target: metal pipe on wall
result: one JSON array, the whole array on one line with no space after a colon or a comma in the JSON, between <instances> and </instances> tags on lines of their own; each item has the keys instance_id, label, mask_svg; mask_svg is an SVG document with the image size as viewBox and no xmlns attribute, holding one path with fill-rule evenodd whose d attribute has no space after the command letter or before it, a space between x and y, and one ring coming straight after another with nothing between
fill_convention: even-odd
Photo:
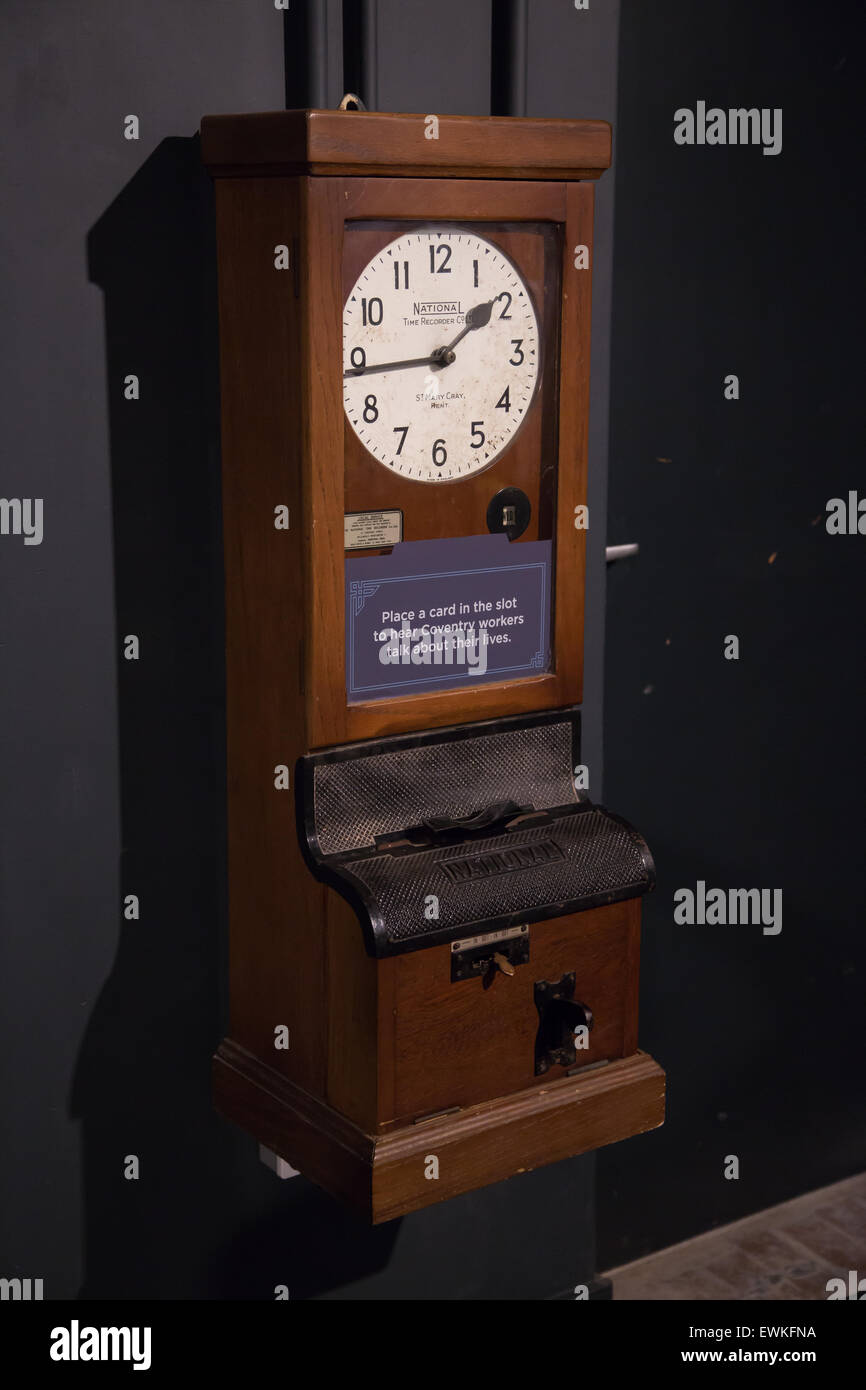
<instances>
[{"instance_id":1,"label":"metal pipe on wall","mask_svg":"<svg viewBox=\"0 0 866 1390\"><path fill-rule=\"evenodd\" d=\"M500 0L491 9L491 75L490 110L493 115L523 116L527 114L527 91L529 0Z\"/></svg>"},{"instance_id":2,"label":"metal pipe on wall","mask_svg":"<svg viewBox=\"0 0 866 1390\"><path fill-rule=\"evenodd\" d=\"M285 103L287 109L312 108L333 108L338 106L344 90L343 66L344 62L343 26L344 22L344 6L341 0L302 0L284 13L284 45L286 84Z\"/></svg>"},{"instance_id":3,"label":"metal pipe on wall","mask_svg":"<svg viewBox=\"0 0 866 1390\"><path fill-rule=\"evenodd\" d=\"M343 78L345 90L354 92L361 96L368 110L378 110L378 0L343 0Z\"/></svg>"}]
</instances>

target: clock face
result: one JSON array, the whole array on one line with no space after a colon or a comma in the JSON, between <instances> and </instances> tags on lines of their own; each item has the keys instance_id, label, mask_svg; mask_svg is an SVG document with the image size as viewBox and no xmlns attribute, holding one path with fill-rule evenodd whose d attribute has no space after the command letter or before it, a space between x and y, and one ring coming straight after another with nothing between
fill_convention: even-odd
<instances>
[{"instance_id":1,"label":"clock face","mask_svg":"<svg viewBox=\"0 0 866 1390\"><path fill-rule=\"evenodd\" d=\"M347 298L343 315L344 403L347 418L364 447L386 467L410 480L438 483L458 481L488 468L511 442L527 415L539 378L539 324L530 291L515 266L498 247L469 230L453 228L416 230L394 240L365 265Z\"/></svg>"}]
</instances>

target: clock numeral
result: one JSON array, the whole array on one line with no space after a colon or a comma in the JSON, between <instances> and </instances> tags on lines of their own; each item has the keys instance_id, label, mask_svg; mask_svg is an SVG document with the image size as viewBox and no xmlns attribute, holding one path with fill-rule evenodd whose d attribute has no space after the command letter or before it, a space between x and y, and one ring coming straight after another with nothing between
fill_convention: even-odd
<instances>
[{"instance_id":1,"label":"clock numeral","mask_svg":"<svg viewBox=\"0 0 866 1390\"><path fill-rule=\"evenodd\" d=\"M510 320L512 316L509 311L511 307L513 297L509 291L503 291L494 298L497 300L504 299L507 301L500 316L500 320Z\"/></svg>"},{"instance_id":2,"label":"clock numeral","mask_svg":"<svg viewBox=\"0 0 866 1390\"><path fill-rule=\"evenodd\" d=\"M482 447L485 442L485 435L482 428L484 421L473 421L471 424L471 448L476 449Z\"/></svg>"},{"instance_id":3,"label":"clock numeral","mask_svg":"<svg viewBox=\"0 0 866 1390\"><path fill-rule=\"evenodd\" d=\"M403 288L409 289L409 265L408 261L402 261ZM394 275L395 289L400 289L401 269L401 263L395 260L394 267Z\"/></svg>"},{"instance_id":4,"label":"clock numeral","mask_svg":"<svg viewBox=\"0 0 866 1390\"><path fill-rule=\"evenodd\" d=\"M362 300L362 319L364 325L378 326L382 323L383 317L383 304L381 298L372 298L368 301L365 297Z\"/></svg>"},{"instance_id":5,"label":"clock numeral","mask_svg":"<svg viewBox=\"0 0 866 1390\"><path fill-rule=\"evenodd\" d=\"M397 457L401 454L404 446L406 437L408 433L409 425L404 427L394 427L393 432L402 435L400 443L396 451Z\"/></svg>"},{"instance_id":6,"label":"clock numeral","mask_svg":"<svg viewBox=\"0 0 866 1390\"><path fill-rule=\"evenodd\" d=\"M473 260L474 282L474 287L479 287L479 261L475 259Z\"/></svg>"},{"instance_id":7,"label":"clock numeral","mask_svg":"<svg viewBox=\"0 0 866 1390\"><path fill-rule=\"evenodd\" d=\"M447 452L444 439L439 439L434 442L432 449L432 460L435 466L442 467L447 460Z\"/></svg>"},{"instance_id":8,"label":"clock numeral","mask_svg":"<svg viewBox=\"0 0 866 1390\"><path fill-rule=\"evenodd\" d=\"M515 351L509 361L511 365L518 366L524 362L525 356L522 347L522 339L512 340L511 341Z\"/></svg>"},{"instance_id":9,"label":"clock numeral","mask_svg":"<svg viewBox=\"0 0 866 1390\"><path fill-rule=\"evenodd\" d=\"M509 387L506 387L495 408L500 408L510 413L511 406L510 399L510 392Z\"/></svg>"},{"instance_id":10,"label":"clock numeral","mask_svg":"<svg viewBox=\"0 0 866 1390\"><path fill-rule=\"evenodd\" d=\"M373 423L378 419L377 398L374 394L370 394L365 399L363 418L367 423Z\"/></svg>"},{"instance_id":11,"label":"clock numeral","mask_svg":"<svg viewBox=\"0 0 866 1390\"><path fill-rule=\"evenodd\" d=\"M364 349L357 347L352 350L350 356L351 366L361 372L366 366L366 354Z\"/></svg>"},{"instance_id":12,"label":"clock numeral","mask_svg":"<svg viewBox=\"0 0 866 1390\"><path fill-rule=\"evenodd\" d=\"M439 274L444 273L451 273L449 262L451 258L452 250L451 245L441 244L435 245L431 245L429 249L430 257L430 272ZM437 267L436 260L438 255L440 262Z\"/></svg>"}]
</instances>

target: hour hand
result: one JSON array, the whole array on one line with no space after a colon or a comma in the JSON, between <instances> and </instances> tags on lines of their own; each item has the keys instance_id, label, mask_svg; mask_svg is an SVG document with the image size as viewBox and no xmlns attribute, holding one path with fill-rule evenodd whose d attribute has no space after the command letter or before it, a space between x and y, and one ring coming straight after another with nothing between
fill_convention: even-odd
<instances>
[{"instance_id":1,"label":"hour hand","mask_svg":"<svg viewBox=\"0 0 866 1390\"><path fill-rule=\"evenodd\" d=\"M490 319L492 312L493 305L495 301L493 300L487 302L481 303L468 310L466 316L466 326L471 329L475 329L486 326Z\"/></svg>"},{"instance_id":2,"label":"hour hand","mask_svg":"<svg viewBox=\"0 0 866 1390\"><path fill-rule=\"evenodd\" d=\"M487 325L491 316L494 300L476 305L466 312L464 326L460 333L446 346L436 350L433 356L434 361L442 365L448 365L455 359L454 349L457 345L469 332Z\"/></svg>"}]
</instances>

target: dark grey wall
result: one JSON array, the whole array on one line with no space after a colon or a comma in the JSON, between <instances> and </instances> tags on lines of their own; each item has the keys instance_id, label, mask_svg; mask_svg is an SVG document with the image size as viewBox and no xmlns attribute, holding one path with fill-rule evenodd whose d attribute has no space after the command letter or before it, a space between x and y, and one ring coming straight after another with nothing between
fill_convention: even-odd
<instances>
[{"instance_id":1,"label":"dark grey wall","mask_svg":"<svg viewBox=\"0 0 866 1390\"><path fill-rule=\"evenodd\" d=\"M256 0L155 0L146 6L114 0L9 0L2 11L3 249L2 496L44 498L44 541L38 547L0 536L2 781L0 785L2 968L3 1143L0 1147L1 1273L45 1278L46 1297L72 1297L87 1273L99 1289L193 1294L201 1284L213 1213L200 1195L219 1135L207 1110L207 1056L217 1028L216 938L221 887L219 535L215 522L214 368L209 196L193 140L202 112L283 104L281 16ZM121 892L141 894L142 920L123 923ZM140 634L142 661L122 662L119 635ZM142 1182L124 1182L121 1163L128 1152L141 1155ZM121 400L125 373L141 374L141 402ZM124 140L124 116L140 116L140 140Z\"/></svg>"},{"instance_id":2,"label":"dark grey wall","mask_svg":"<svg viewBox=\"0 0 866 1390\"><path fill-rule=\"evenodd\" d=\"M440 0L434 5L421 0L374 0L359 6L368 29L368 57L371 52L375 59L372 71L365 75L363 98L370 109L429 113L490 114L491 0L474 0L470 6L463 0Z\"/></svg>"},{"instance_id":3,"label":"dark grey wall","mask_svg":"<svg viewBox=\"0 0 866 1390\"><path fill-rule=\"evenodd\" d=\"M0 1275L45 1279L45 1297L272 1298L275 1283L288 1284L293 1298L545 1298L565 1292L594 1274L591 1157L531 1174L371 1232L301 1178L281 1184L259 1162L253 1141L216 1118L209 1102L209 1058L221 1034L225 919L222 610L213 202L193 137L202 114L337 100L344 80L340 5L293 3L285 18L266 0L152 0L69 0L63 5L9 2L2 12L4 185L14 197L1 231L5 351L0 393L5 431L0 496L44 498L45 538L39 547L0 535L3 781L0 785L0 910L3 932L2 1027L4 1143L0 1148ZM361 18L377 39L377 105L468 112L490 109L491 6L403 1ZM531 114L606 115L613 109L616 9L591 21L602 46L587 47L585 16L566 26L550 63L556 5L537 5L528 83ZM601 755L598 679L586 708L595 765ZM599 534L594 551L596 645L601 632ZM142 1166L138 1182L123 1179L124 1159L134 1153ZM124 920L122 899L139 895L141 919ZM123 399L128 373L140 376L141 400ZM140 660L122 659L127 634L141 639ZM595 433L595 488L603 472L603 434ZM142 123L138 142L122 138L129 113ZM596 349L604 373L604 289ZM596 432L607 418L602 390L593 409Z\"/></svg>"},{"instance_id":4,"label":"dark grey wall","mask_svg":"<svg viewBox=\"0 0 866 1390\"><path fill-rule=\"evenodd\" d=\"M825 503L863 485L861 80L862 6L769 0L700 7L686 0L625 0L622 16L613 333L610 540L639 540L640 558L613 566L608 583L605 799L640 825L657 857L658 890L645 904L641 1041L668 1069L668 1119L664 1129L599 1156L599 1236L605 1267L855 1172L866 1165L863 1028L864 536L828 536ZM767 157L754 147L680 147L673 143L674 111L702 99L716 106L783 108L783 152ZM756 926L674 925L673 892L700 879L710 886L783 888L783 931L768 937ZM725 635L740 635L740 661L723 660ZM740 400L723 399L723 377L739 375ZM740 1158L739 1180L722 1176L729 1153Z\"/></svg>"}]
</instances>

